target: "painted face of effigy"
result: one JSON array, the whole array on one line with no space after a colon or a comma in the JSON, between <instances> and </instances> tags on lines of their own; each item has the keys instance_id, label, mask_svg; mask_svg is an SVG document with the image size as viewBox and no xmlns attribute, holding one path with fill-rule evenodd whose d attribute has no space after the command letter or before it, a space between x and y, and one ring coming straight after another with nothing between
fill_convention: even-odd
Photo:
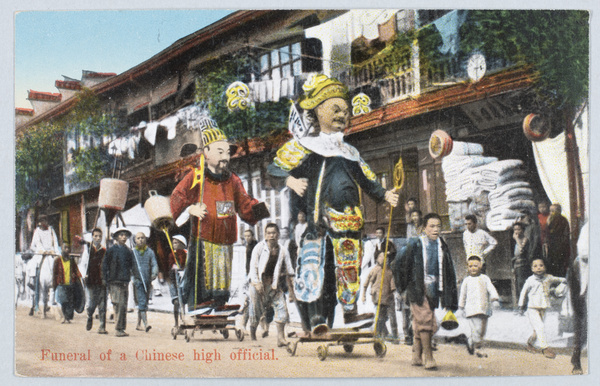
<instances>
[{"instance_id":1,"label":"painted face of effigy","mask_svg":"<svg viewBox=\"0 0 600 386\"><path fill-rule=\"evenodd\" d=\"M338 132L342 132L348 126L350 115L348 103L342 98L332 98L325 101L318 106L317 106L315 110L321 131L327 134L332 134Z\"/></svg>"},{"instance_id":2,"label":"painted face of effigy","mask_svg":"<svg viewBox=\"0 0 600 386\"><path fill-rule=\"evenodd\" d=\"M230 152L230 146L228 142L224 141L218 141L211 144L204 149L204 153L207 167L213 172L219 174L223 173L226 170L230 160L231 155Z\"/></svg>"}]
</instances>

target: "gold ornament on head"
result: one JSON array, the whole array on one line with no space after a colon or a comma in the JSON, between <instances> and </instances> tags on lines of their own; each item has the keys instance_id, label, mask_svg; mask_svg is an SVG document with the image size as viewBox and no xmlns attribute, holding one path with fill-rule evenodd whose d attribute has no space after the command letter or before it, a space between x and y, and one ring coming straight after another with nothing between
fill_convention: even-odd
<instances>
[{"instance_id":1,"label":"gold ornament on head","mask_svg":"<svg viewBox=\"0 0 600 386\"><path fill-rule=\"evenodd\" d=\"M210 129L205 129L202 131L203 141L203 146L207 146L215 142L222 141L226 141L227 143L228 139L227 137L223 132L223 131L218 128L208 128Z\"/></svg>"},{"instance_id":2,"label":"gold ornament on head","mask_svg":"<svg viewBox=\"0 0 600 386\"><path fill-rule=\"evenodd\" d=\"M363 93L358 93L352 100L352 104L353 108L352 112L354 116L363 114L371 112L370 103L371 105L371 100L369 96Z\"/></svg>"},{"instance_id":3,"label":"gold ornament on head","mask_svg":"<svg viewBox=\"0 0 600 386\"><path fill-rule=\"evenodd\" d=\"M305 110L312 110L327 99L336 98L348 99L348 88L335 78L330 78L323 74L312 74L302 87L305 93L302 97L299 102L300 107Z\"/></svg>"},{"instance_id":4,"label":"gold ornament on head","mask_svg":"<svg viewBox=\"0 0 600 386\"><path fill-rule=\"evenodd\" d=\"M227 107L229 111L242 110L246 109L250 104L250 91L248 86L244 83L240 81L236 81L229 85L226 91L227 101Z\"/></svg>"}]
</instances>

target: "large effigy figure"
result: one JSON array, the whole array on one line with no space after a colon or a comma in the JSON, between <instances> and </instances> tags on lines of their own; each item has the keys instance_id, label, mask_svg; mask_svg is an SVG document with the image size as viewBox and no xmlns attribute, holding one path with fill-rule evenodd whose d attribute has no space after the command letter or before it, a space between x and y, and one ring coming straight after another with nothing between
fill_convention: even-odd
<instances>
[{"instance_id":1,"label":"large effigy figure","mask_svg":"<svg viewBox=\"0 0 600 386\"><path fill-rule=\"evenodd\" d=\"M305 94L298 100L305 117L293 106L289 121L298 120L303 128L296 133L291 127L294 137L279 149L273 162L268 169L269 174L276 179L285 179L285 185L293 192L290 199L293 213L301 211L307 214L308 226L303 238L303 248L298 259L295 290L301 295L297 300L304 330L308 330L325 321L332 328L336 304L340 303L344 313L344 323L351 323L370 318L372 314L358 315L356 303L360 286L360 268L363 255L363 247L361 239L364 221L361 209L361 190L379 203L386 201L396 207L399 195L382 187L369 167L362 159L357 149L344 142L344 131L349 124L350 114L347 87L337 80L321 74L312 76L303 86ZM316 253L308 247L320 243L317 259L309 264L310 255Z\"/></svg>"},{"instance_id":2,"label":"large effigy figure","mask_svg":"<svg viewBox=\"0 0 600 386\"><path fill-rule=\"evenodd\" d=\"M229 160L235 146L229 144L227 137L218 127L215 121L207 117L202 120L201 128L198 132L201 136L201 144L185 144L180 155L185 156L198 151L202 152L198 167L191 171L181 180L172 193L170 200L171 211L175 220L185 211L191 216L192 226L184 277L182 296L190 311L204 305L218 306L226 303L230 295L231 273L233 254L233 245L237 239L237 228L236 213L244 221L252 225L269 216L266 206L247 194L239 177L228 170Z\"/></svg>"}]
</instances>

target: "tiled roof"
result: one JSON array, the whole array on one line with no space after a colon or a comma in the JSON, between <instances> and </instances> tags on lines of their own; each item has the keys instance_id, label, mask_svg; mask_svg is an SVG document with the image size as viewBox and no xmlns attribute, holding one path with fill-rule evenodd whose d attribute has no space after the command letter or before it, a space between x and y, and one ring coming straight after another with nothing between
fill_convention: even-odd
<instances>
[{"instance_id":1,"label":"tiled roof","mask_svg":"<svg viewBox=\"0 0 600 386\"><path fill-rule=\"evenodd\" d=\"M79 81L66 81L56 80L55 83L55 87L58 88L74 90L81 90L81 85Z\"/></svg>"},{"instance_id":2,"label":"tiled roof","mask_svg":"<svg viewBox=\"0 0 600 386\"><path fill-rule=\"evenodd\" d=\"M118 75L115 73L108 73L96 72L84 70L83 72L83 76L81 77L94 78L101 78L112 77Z\"/></svg>"},{"instance_id":3,"label":"tiled roof","mask_svg":"<svg viewBox=\"0 0 600 386\"><path fill-rule=\"evenodd\" d=\"M63 96L59 93L39 92L40 91L29 90L28 93L28 99L31 100L51 101L60 102Z\"/></svg>"},{"instance_id":4,"label":"tiled roof","mask_svg":"<svg viewBox=\"0 0 600 386\"><path fill-rule=\"evenodd\" d=\"M34 115L34 111L33 109L23 108L15 108L15 113L18 115L27 115L32 116Z\"/></svg>"}]
</instances>

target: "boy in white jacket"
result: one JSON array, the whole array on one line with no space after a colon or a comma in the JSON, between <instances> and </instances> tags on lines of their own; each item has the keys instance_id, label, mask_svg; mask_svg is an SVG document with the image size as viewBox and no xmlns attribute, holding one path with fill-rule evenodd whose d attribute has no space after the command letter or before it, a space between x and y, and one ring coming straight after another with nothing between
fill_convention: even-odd
<instances>
[{"instance_id":1,"label":"boy in white jacket","mask_svg":"<svg viewBox=\"0 0 600 386\"><path fill-rule=\"evenodd\" d=\"M473 255L468 258L467 262L469 275L463 280L460 291L459 302L459 308L463 310L469 322L472 334L468 337L467 348L470 354L474 354L476 348L478 349L477 354L480 358L488 356L480 350L486 332L488 319L492 313L492 302L495 308L499 307L498 301L499 297L497 292L490 279L487 275L481 274L482 266L482 260L479 256Z\"/></svg>"},{"instance_id":2,"label":"boy in white jacket","mask_svg":"<svg viewBox=\"0 0 600 386\"><path fill-rule=\"evenodd\" d=\"M545 357L552 359L556 356L555 352L547 344L544 328L544 322L546 311L551 305L549 297L550 288L561 283L566 283L566 279L557 277L547 274L544 259L537 258L532 261L532 269L533 275L528 278L525 283L521 292L518 305L523 313L525 310L525 302L527 302L527 314L534 331L532 335L527 341L528 349L533 352L537 351L534 346L535 339L539 342L540 348Z\"/></svg>"}]
</instances>

